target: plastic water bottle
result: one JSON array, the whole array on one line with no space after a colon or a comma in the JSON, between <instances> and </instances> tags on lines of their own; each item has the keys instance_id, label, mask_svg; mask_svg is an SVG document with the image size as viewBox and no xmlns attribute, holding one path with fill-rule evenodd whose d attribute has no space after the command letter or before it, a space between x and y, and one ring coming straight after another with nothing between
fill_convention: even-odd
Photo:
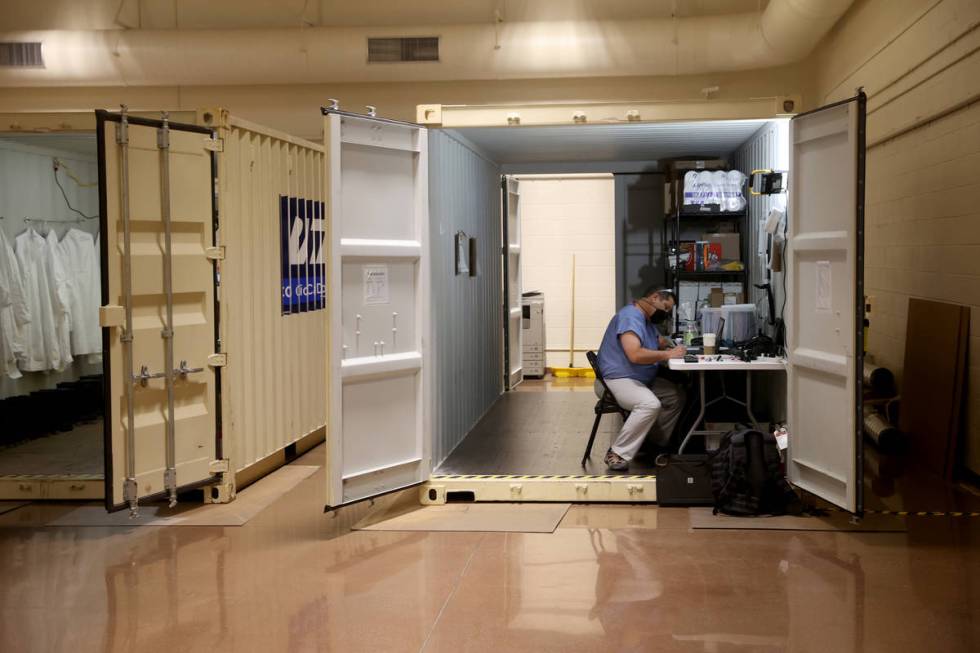
<instances>
[{"instance_id":1,"label":"plastic water bottle","mask_svg":"<svg viewBox=\"0 0 980 653\"><path fill-rule=\"evenodd\" d=\"M697 335L693 325L690 321L686 322L685 330L683 336L684 346L691 347L694 337Z\"/></svg>"}]
</instances>

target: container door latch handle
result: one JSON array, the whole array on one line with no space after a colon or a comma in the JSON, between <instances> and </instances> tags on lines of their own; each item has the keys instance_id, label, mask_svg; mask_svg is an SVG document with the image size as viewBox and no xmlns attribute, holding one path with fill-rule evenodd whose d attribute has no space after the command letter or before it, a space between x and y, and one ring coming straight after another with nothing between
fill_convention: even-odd
<instances>
[{"instance_id":1,"label":"container door latch handle","mask_svg":"<svg viewBox=\"0 0 980 653\"><path fill-rule=\"evenodd\" d=\"M203 372L204 368L200 367L194 368L188 368L186 360L181 360L178 368L174 370L175 374L179 375L182 379L186 379L189 374Z\"/></svg>"},{"instance_id":2,"label":"container door latch handle","mask_svg":"<svg viewBox=\"0 0 980 653\"><path fill-rule=\"evenodd\" d=\"M151 373L147 365L142 365L139 374L134 375L134 380L142 387L146 387L151 379L163 378L167 375L163 372Z\"/></svg>"}]
</instances>

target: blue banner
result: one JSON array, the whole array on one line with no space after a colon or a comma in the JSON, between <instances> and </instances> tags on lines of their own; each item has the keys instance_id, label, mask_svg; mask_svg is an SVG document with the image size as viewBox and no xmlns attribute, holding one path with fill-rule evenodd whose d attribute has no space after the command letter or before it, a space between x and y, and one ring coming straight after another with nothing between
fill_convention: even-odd
<instances>
[{"instance_id":1,"label":"blue banner","mask_svg":"<svg viewBox=\"0 0 980 653\"><path fill-rule=\"evenodd\" d=\"M281 306L283 315L325 309L326 295L326 253L324 249L325 223L325 206L323 202L280 196L281 280Z\"/></svg>"}]
</instances>

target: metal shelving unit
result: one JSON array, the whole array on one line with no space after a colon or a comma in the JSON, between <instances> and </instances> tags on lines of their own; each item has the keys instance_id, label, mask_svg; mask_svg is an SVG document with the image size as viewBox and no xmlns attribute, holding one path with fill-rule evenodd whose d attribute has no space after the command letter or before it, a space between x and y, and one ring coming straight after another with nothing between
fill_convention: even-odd
<instances>
[{"instance_id":1,"label":"metal shelving unit","mask_svg":"<svg viewBox=\"0 0 980 653\"><path fill-rule=\"evenodd\" d=\"M682 192L674 193L675 204L667 215L663 231L665 258L665 285L672 288L676 297L680 297L680 281L715 282L741 282L743 297L748 297L749 262L748 249L750 244L748 240L747 208L737 212L721 211L706 211L686 209L681 204ZM680 270L680 250L679 246L684 225L691 223L699 223L712 229L723 223L733 223L740 238L740 252L743 269L735 271L694 271ZM677 329L677 316L675 311L675 333ZM673 257L673 269L669 263L670 257Z\"/></svg>"}]
</instances>

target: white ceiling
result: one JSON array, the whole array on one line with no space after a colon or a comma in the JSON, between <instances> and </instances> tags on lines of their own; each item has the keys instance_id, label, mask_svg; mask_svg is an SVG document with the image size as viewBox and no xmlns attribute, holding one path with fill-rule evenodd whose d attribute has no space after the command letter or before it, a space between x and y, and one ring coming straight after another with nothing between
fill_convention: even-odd
<instances>
[{"instance_id":1,"label":"white ceiling","mask_svg":"<svg viewBox=\"0 0 980 653\"><path fill-rule=\"evenodd\" d=\"M463 128L454 130L482 150L496 162L502 164L526 163L648 161L690 156L704 158L728 156L755 133L767 121L761 120L743 120L739 121L719 121L652 123L613 125L580 125L540 127Z\"/></svg>"},{"instance_id":2,"label":"white ceiling","mask_svg":"<svg viewBox=\"0 0 980 653\"><path fill-rule=\"evenodd\" d=\"M612 20L700 16L762 11L767 2L758 0L432 0L420 3L389 0L206 0L1 0L0 7L0 29L7 31L46 29L219 29L312 26L407 26L491 23L497 11L505 22L525 21Z\"/></svg>"}]
</instances>

